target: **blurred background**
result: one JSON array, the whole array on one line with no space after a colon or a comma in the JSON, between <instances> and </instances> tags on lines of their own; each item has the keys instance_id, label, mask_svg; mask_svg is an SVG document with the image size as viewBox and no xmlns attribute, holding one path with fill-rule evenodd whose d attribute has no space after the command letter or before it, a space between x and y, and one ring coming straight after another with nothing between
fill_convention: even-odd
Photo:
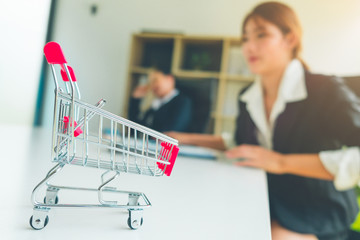
<instances>
[{"instance_id":1,"label":"blurred background","mask_svg":"<svg viewBox=\"0 0 360 240\"><path fill-rule=\"evenodd\" d=\"M223 130L227 119L232 120L236 106L236 95L240 89L251 81L251 76L243 69L238 76L231 80L232 65L242 61L236 57L238 53L236 42L240 32L240 25L245 15L258 3L264 1L250 0L135 0L130 1L118 0L14 0L10 1L0 0L0 19L1 39L0 50L0 74L1 124L31 125L50 127L52 123L52 110L54 84L43 54L43 47L47 41L55 41L61 44L69 64L74 68L84 101L94 103L103 96L107 101L106 110L126 117L129 93L142 75L147 73L146 56L157 48L166 34L165 46L170 46L170 59L176 61L168 64L178 79L192 79L192 85L185 81L182 85L184 89L195 86L209 93L210 99L215 100L209 105L208 118L213 119L205 131L214 133L231 132L231 128ZM356 0L339 1L335 0L288 0L280 2L288 3L297 12L304 29L304 45L303 58L314 72L344 76L360 76L360 1ZM197 69L186 64L186 53L193 46L208 49L221 56L214 69ZM233 62L228 62L225 70L222 61L232 58L238 59ZM156 35L153 41L148 41L149 32ZM152 49L145 46L148 42L156 42ZM235 46L232 52L226 48L227 44ZM230 82L235 79L237 87L232 87ZM184 53L178 53L179 49L183 49ZM208 84L204 84L203 79L207 79Z\"/></svg>"}]
</instances>

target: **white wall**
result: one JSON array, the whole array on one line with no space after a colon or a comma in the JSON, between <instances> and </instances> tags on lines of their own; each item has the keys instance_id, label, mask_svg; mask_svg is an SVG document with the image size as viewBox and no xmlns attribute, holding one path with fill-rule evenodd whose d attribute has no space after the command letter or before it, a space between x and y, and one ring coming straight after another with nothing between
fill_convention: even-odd
<instances>
[{"instance_id":1,"label":"white wall","mask_svg":"<svg viewBox=\"0 0 360 240\"><path fill-rule=\"evenodd\" d=\"M0 118L0 123L12 124L31 125L34 117L36 99L39 82L40 70L42 59L42 49L45 41L48 18L50 7L50 0L0 0L0 30L1 34L0 41Z\"/></svg>"},{"instance_id":2,"label":"white wall","mask_svg":"<svg viewBox=\"0 0 360 240\"><path fill-rule=\"evenodd\" d=\"M259 1L255 0L124 0L59 0L55 21L54 40L61 44L68 59L69 64L73 66L85 101L95 102L101 97L107 98L108 102L106 109L118 114L122 112L130 46L130 37L132 33L140 31L145 28L162 30L181 31L187 34L214 35L228 35L235 36L239 35L241 21L246 13ZM304 28L304 59L314 71L331 74L346 75L360 75L360 1L356 0L339 1L335 0L289 0L283 1L296 9ZM52 81L47 91L47 103L52 103L53 95L53 86ZM94 3L98 5L98 13L94 17L90 13L90 6ZM45 121L51 124L51 104L47 105L45 116L50 117Z\"/></svg>"},{"instance_id":3,"label":"white wall","mask_svg":"<svg viewBox=\"0 0 360 240\"><path fill-rule=\"evenodd\" d=\"M315 1L305 0L289 0L284 2L288 2L297 12L302 23L304 31L304 48L303 55L305 60L310 66L313 71L344 76L349 76L360 75L360 0L348 0L344 1L332 0L319 0Z\"/></svg>"}]
</instances>

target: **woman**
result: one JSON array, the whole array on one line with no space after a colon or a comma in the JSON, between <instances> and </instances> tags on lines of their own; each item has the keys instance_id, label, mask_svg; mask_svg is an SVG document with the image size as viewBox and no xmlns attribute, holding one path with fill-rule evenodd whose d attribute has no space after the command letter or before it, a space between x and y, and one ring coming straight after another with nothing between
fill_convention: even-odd
<instances>
[{"instance_id":1,"label":"woman","mask_svg":"<svg viewBox=\"0 0 360 240\"><path fill-rule=\"evenodd\" d=\"M354 190L337 191L331 181L334 177L331 165L338 152L325 152L329 150L339 149L345 146L360 146L360 103L353 93L338 78L310 73L300 58L301 44L301 28L295 13L286 5L275 2L267 2L257 6L247 15L242 26L242 49L250 70L258 76L254 83L243 91L239 97L240 114L237 119L236 142L239 146L227 152L227 156L233 158L246 158L247 160L237 165L261 167L268 171L268 180L270 207L272 222L272 239L302 239L339 240L347 238L349 226L355 218L358 210ZM201 145L225 150L225 142L221 137L206 135L168 133L173 137L179 139L180 143Z\"/></svg>"}]
</instances>

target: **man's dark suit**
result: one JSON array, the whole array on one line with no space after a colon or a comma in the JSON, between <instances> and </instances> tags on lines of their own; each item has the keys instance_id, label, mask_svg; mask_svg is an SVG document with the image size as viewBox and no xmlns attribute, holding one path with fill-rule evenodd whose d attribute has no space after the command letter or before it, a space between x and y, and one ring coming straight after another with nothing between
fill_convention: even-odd
<instances>
[{"instance_id":1,"label":"man's dark suit","mask_svg":"<svg viewBox=\"0 0 360 240\"><path fill-rule=\"evenodd\" d=\"M171 131L186 132L189 128L192 118L192 104L190 99L185 95L180 92L180 93L173 98L168 102L158 108L160 109L155 110L151 108L145 112L143 118L139 117L140 111L139 109L140 105L141 99L131 98L129 108L129 119L140 124L160 132Z\"/></svg>"}]
</instances>

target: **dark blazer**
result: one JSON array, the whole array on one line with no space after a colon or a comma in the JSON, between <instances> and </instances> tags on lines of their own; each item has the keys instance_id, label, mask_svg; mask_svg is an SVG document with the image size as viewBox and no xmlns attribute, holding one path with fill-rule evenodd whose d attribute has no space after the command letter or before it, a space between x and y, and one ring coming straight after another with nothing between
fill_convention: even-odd
<instances>
[{"instance_id":1,"label":"dark blazer","mask_svg":"<svg viewBox=\"0 0 360 240\"><path fill-rule=\"evenodd\" d=\"M288 103L283 113L279 115L275 126L273 138L273 150L282 153L318 153L323 150L339 149L344 146L360 146L360 102L353 92L346 87L341 78L312 74L306 71L305 78L308 95L306 100ZM286 174L278 175L267 173L271 218L276 220L287 229L302 233L310 233L319 236L327 236L347 230L356 217L358 210L355 194L353 190L339 192L335 189L332 181L321 180ZM237 119L237 130L235 136L237 144L259 144L255 135L255 125L246 109L246 103L239 101L240 113Z\"/></svg>"},{"instance_id":2,"label":"dark blazer","mask_svg":"<svg viewBox=\"0 0 360 240\"><path fill-rule=\"evenodd\" d=\"M143 117L139 117L140 113L140 105L141 99L131 98L129 108L129 119L140 124L160 132L173 131L184 132L188 130L191 122L192 116L192 103L190 99L185 95L179 92L179 94L162 106L157 110L150 109L146 111Z\"/></svg>"}]
</instances>

